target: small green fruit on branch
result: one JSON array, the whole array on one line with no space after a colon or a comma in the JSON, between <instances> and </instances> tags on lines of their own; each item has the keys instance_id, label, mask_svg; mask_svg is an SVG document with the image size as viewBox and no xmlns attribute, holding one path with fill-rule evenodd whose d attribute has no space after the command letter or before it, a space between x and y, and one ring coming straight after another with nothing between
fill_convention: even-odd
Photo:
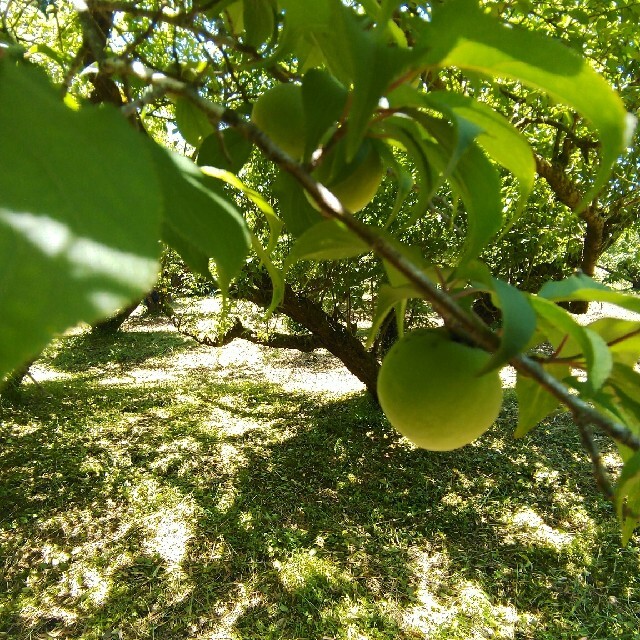
<instances>
[{"instance_id":1,"label":"small green fruit on branch","mask_svg":"<svg viewBox=\"0 0 640 640\"><path fill-rule=\"evenodd\" d=\"M478 375L491 357L486 351L453 341L446 330L440 329L419 329L411 332L394 344L383 361L378 380L378 396L382 409L393 426L416 445L429 450L444 451L456 449L474 441L492 426L499 414L503 396L501 379L497 370Z\"/></svg>"},{"instance_id":2,"label":"small green fruit on branch","mask_svg":"<svg viewBox=\"0 0 640 640\"><path fill-rule=\"evenodd\" d=\"M160 91L181 95L192 101L214 122L223 122L235 128L258 147L264 155L295 178L315 202L321 213L328 218L338 220L363 241L379 256L388 262L406 278L443 319L451 333L459 336L489 352L495 352L500 346L500 338L475 316L466 312L446 293L441 290L424 274L422 270L385 239L354 217L328 189L316 181L305 168L276 145L264 132L232 110L213 103L199 95L195 89L187 84L146 68L140 63L129 64L122 60L105 60L103 71L114 74L133 75L148 83L154 96ZM593 424L615 440L635 451L640 450L640 438L622 424L602 414L577 396L530 358L520 354L509 361L518 372L533 379L568 408L578 425Z\"/></svg>"}]
</instances>

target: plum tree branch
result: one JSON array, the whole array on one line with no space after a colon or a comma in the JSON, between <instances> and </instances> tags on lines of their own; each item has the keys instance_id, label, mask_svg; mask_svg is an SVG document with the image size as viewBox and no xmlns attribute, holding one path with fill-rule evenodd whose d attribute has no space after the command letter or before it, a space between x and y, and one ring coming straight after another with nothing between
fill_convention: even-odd
<instances>
[{"instance_id":1,"label":"plum tree branch","mask_svg":"<svg viewBox=\"0 0 640 640\"><path fill-rule=\"evenodd\" d=\"M223 122L235 128L260 149L264 155L296 179L318 206L323 216L340 222L362 240L379 256L385 259L404 275L415 288L443 319L449 329L490 352L495 352L500 346L500 338L476 316L465 311L446 293L440 290L419 268L391 243L368 227L349 212L329 190L313 178L306 169L278 147L259 129L232 110L213 103L199 95L197 91L188 84L146 69L140 64L131 65L121 60L106 61L105 66L112 73L134 74L154 86L183 96L192 101L214 122ZM594 425L619 442L635 451L640 450L640 438L620 423L602 414L577 396L530 358L524 355L518 355L510 360L510 364L520 373L534 380L569 409L578 425Z\"/></svg>"},{"instance_id":2,"label":"plum tree branch","mask_svg":"<svg viewBox=\"0 0 640 640\"><path fill-rule=\"evenodd\" d=\"M263 57L254 47L240 42L236 38L220 33L214 33L204 25L197 22L201 8L191 10L178 13L170 13L162 10L150 9L138 6L131 2L119 0L101 2L100 6L103 11L121 12L133 17L149 19L154 23L163 23L190 32L201 40L208 41L222 51L227 48L249 56L256 62L262 61ZM292 74L281 65L271 64L267 68L278 80L286 82L291 80Z\"/></svg>"},{"instance_id":3,"label":"plum tree branch","mask_svg":"<svg viewBox=\"0 0 640 640\"><path fill-rule=\"evenodd\" d=\"M315 336L311 334L296 335L274 332L261 336L243 325L237 317L231 328L222 335L214 337L204 333L195 331L186 326L183 319L172 313L169 318L179 333L194 340L200 344L212 347L222 347L237 339L242 339L252 343L273 348L291 349L307 353L314 351L322 346L321 341Z\"/></svg>"}]
</instances>

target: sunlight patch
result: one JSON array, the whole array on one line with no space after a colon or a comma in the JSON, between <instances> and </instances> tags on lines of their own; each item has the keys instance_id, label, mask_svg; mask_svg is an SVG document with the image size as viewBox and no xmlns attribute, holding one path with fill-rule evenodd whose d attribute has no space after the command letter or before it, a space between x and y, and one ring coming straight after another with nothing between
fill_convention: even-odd
<instances>
[{"instance_id":1,"label":"sunlight patch","mask_svg":"<svg viewBox=\"0 0 640 640\"><path fill-rule=\"evenodd\" d=\"M134 381L137 384L152 382L171 382L176 381L178 377L175 372L165 368L139 368L128 371L128 374Z\"/></svg>"},{"instance_id":2,"label":"sunlight patch","mask_svg":"<svg viewBox=\"0 0 640 640\"><path fill-rule=\"evenodd\" d=\"M235 436L259 429L265 428L269 424L262 424L254 420L234 415L233 413L220 407L214 407L207 421L205 421L205 425L214 429L222 434Z\"/></svg>"},{"instance_id":3,"label":"sunlight patch","mask_svg":"<svg viewBox=\"0 0 640 640\"><path fill-rule=\"evenodd\" d=\"M571 543L573 538L571 534L559 531L547 525L539 515L531 509L524 508L517 511L506 519L505 525L507 534L504 540L508 543L513 544L517 542L528 545L535 544L548 547L558 551Z\"/></svg>"},{"instance_id":4,"label":"sunlight patch","mask_svg":"<svg viewBox=\"0 0 640 640\"><path fill-rule=\"evenodd\" d=\"M69 554L61 549L57 545L45 544L42 549L42 563L53 566L57 566L68 561L70 558Z\"/></svg>"},{"instance_id":5,"label":"sunlight patch","mask_svg":"<svg viewBox=\"0 0 640 640\"><path fill-rule=\"evenodd\" d=\"M188 541L193 537L189 521L193 516L193 507L182 503L176 506L159 511L146 519L145 526L150 535L145 542L145 546L148 552L158 554L166 562L168 571L176 570L186 555Z\"/></svg>"},{"instance_id":6,"label":"sunlight patch","mask_svg":"<svg viewBox=\"0 0 640 640\"><path fill-rule=\"evenodd\" d=\"M263 601L263 596L255 592L252 583L247 584L241 583L237 585L237 590L234 599L229 602L216 605L214 609L215 613L220 617L212 632L202 637L202 640L230 640L235 637L233 630L237 621L249 608L253 608L259 605ZM193 627L192 632L198 630Z\"/></svg>"},{"instance_id":7,"label":"sunlight patch","mask_svg":"<svg viewBox=\"0 0 640 640\"><path fill-rule=\"evenodd\" d=\"M450 560L444 553L438 552L430 554L426 551L413 549L410 554L412 558L410 565L416 580L415 596L417 604L407 609L402 617L402 625L408 631L428 638L435 633L445 633L449 631L456 637L463 637L469 640L482 640L489 638L513 639L519 619L516 608L493 603L486 592L474 582L463 580L456 584L449 570ZM446 586L447 595L440 597L439 592Z\"/></svg>"},{"instance_id":8,"label":"sunlight patch","mask_svg":"<svg viewBox=\"0 0 640 640\"><path fill-rule=\"evenodd\" d=\"M299 591L307 588L323 590L323 584L326 589L335 588L350 582L350 577L329 560L316 556L317 550L312 548L294 554L289 558L281 562L276 560L273 564L278 572L281 583L289 591Z\"/></svg>"},{"instance_id":9,"label":"sunlight patch","mask_svg":"<svg viewBox=\"0 0 640 640\"><path fill-rule=\"evenodd\" d=\"M432 554L418 549L410 549L411 561L409 565L416 579L415 594L417 604L406 611L403 616L403 625L409 629L422 633L428 634L445 624L454 615L439 602L435 593L446 579L448 574L449 558L443 553L437 552Z\"/></svg>"},{"instance_id":10,"label":"sunlight patch","mask_svg":"<svg viewBox=\"0 0 640 640\"><path fill-rule=\"evenodd\" d=\"M175 465L181 472L189 470L190 466L190 462L197 458L201 453L202 446L195 438L189 437L185 437L180 439L171 441L170 443L162 445L157 449L158 458L153 461L150 466L154 471L161 471L165 473Z\"/></svg>"},{"instance_id":11,"label":"sunlight patch","mask_svg":"<svg viewBox=\"0 0 640 640\"><path fill-rule=\"evenodd\" d=\"M238 491L234 484L230 482L228 482L218 487L217 498L215 506L216 510L222 514L227 513L235 503L238 495Z\"/></svg>"},{"instance_id":12,"label":"sunlight patch","mask_svg":"<svg viewBox=\"0 0 640 640\"><path fill-rule=\"evenodd\" d=\"M32 378L32 380L28 375L22 383L26 385L67 379L72 379L74 376L70 373L59 371L49 368L47 368L39 364L32 364L29 368L29 373Z\"/></svg>"},{"instance_id":13,"label":"sunlight patch","mask_svg":"<svg viewBox=\"0 0 640 640\"><path fill-rule=\"evenodd\" d=\"M71 597L76 599L83 598L88 598L96 605L100 606L106 602L110 589L109 583L103 575L94 567L81 567L77 570L69 572L66 580L68 592Z\"/></svg>"}]
</instances>

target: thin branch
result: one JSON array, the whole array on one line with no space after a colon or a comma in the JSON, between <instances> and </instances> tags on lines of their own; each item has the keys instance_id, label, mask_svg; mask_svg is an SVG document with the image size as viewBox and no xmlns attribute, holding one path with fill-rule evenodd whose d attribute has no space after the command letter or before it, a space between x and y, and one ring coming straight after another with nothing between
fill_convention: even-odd
<instances>
[{"instance_id":1,"label":"thin branch","mask_svg":"<svg viewBox=\"0 0 640 640\"><path fill-rule=\"evenodd\" d=\"M273 348L290 349L308 353L322 347L320 340L312 334L295 335L275 332L262 336L244 326L238 318L227 332L221 336L214 338L207 334L194 331L186 327L182 319L174 313L168 317L180 334L190 338L203 345L218 348L226 345L237 339L242 339L252 343Z\"/></svg>"},{"instance_id":2,"label":"thin branch","mask_svg":"<svg viewBox=\"0 0 640 640\"><path fill-rule=\"evenodd\" d=\"M608 474L603 464L601 454L593 438L593 433L588 425L578 423L578 427L580 434L582 443L584 448L588 453L592 463L594 476L597 485L607 500L613 502L615 498L615 492Z\"/></svg>"},{"instance_id":3,"label":"thin branch","mask_svg":"<svg viewBox=\"0 0 640 640\"><path fill-rule=\"evenodd\" d=\"M132 73L153 85L188 98L215 122L221 121L235 128L258 147L264 155L294 177L316 203L324 217L340 221L351 231L362 240L379 256L386 260L405 276L408 280L432 306L453 333L464 337L489 352L496 352L500 345L500 338L477 317L465 311L447 294L442 291L411 261L383 237L352 215L328 189L318 182L297 162L279 148L258 128L233 111L202 98L190 85L147 70L141 65L129 65L120 60L107 61L105 66L112 73ZM510 364L520 373L533 379L570 410L577 424L593 424L616 440L635 451L640 450L640 437L632 432L622 424L602 414L577 396L528 356L520 355L511 359Z\"/></svg>"},{"instance_id":4,"label":"thin branch","mask_svg":"<svg viewBox=\"0 0 640 640\"><path fill-rule=\"evenodd\" d=\"M130 2L114 0L115 1L102 2L100 6L102 10L125 13L136 17L147 18L158 22L172 25L190 32L200 40L205 39L222 51L225 47L250 56L255 62L262 62L265 58L253 47L242 43L233 37L218 33L214 33L201 24L195 24L199 13L196 9L182 13L172 14L157 10L145 9ZM280 65L272 64L265 68L277 79L283 82L291 81L295 76Z\"/></svg>"},{"instance_id":5,"label":"thin branch","mask_svg":"<svg viewBox=\"0 0 640 640\"><path fill-rule=\"evenodd\" d=\"M541 124L553 127L563 132L574 142L575 146L581 149L589 149L598 148L601 146L599 141L588 138L578 136L569 126L552 118L538 117L536 118L524 118L513 125L520 128L530 124Z\"/></svg>"}]
</instances>

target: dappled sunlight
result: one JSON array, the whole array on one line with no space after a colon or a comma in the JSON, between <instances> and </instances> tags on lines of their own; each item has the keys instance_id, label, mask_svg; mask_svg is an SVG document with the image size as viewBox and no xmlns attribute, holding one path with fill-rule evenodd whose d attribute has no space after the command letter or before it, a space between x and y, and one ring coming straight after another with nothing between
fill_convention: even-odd
<instances>
[{"instance_id":1,"label":"dappled sunlight","mask_svg":"<svg viewBox=\"0 0 640 640\"><path fill-rule=\"evenodd\" d=\"M149 467L155 471L166 472L175 465L181 474L189 470L189 460L202 453L202 444L192 437L183 437L166 444L161 445L157 450L157 458L150 463Z\"/></svg>"},{"instance_id":2,"label":"dappled sunlight","mask_svg":"<svg viewBox=\"0 0 640 640\"><path fill-rule=\"evenodd\" d=\"M65 577L66 586L69 596L74 599L87 598L96 606L103 605L106 601L111 588L110 581L98 568L85 566L76 567L74 566Z\"/></svg>"},{"instance_id":3,"label":"dappled sunlight","mask_svg":"<svg viewBox=\"0 0 640 640\"><path fill-rule=\"evenodd\" d=\"M74 377L69 373L59 371L46 367L34 364L29 369L29 374L22 383L26 385L35 384L39 384L40 382L64 380Z\"/></svg>"},{"instance_id":4,"label":"dappled sunlight","mask_svg":"<svg viewBox=\"0 0 640 640\"><path fill-rule=\"evenodd\" d=\"M403 627L412 632L422 634L426 637L448 631L466 639L504 638L506 640L514 637L518 614L514 607L495 603L478 583L453 577L450 558L445 553L436 551L431 553L418 549L412 549L410 565L415 581L414 605L405 610L402 617Z\"/></svg>"},{"instance_id":5,"label":"dappled sunlight","mask_svg":"<svg viewBox=\"0 0 640 640\"><path fill-rule=\"evenodd\" d=\"M177 375L175 371L164 369L166 368L155 368L151 369L147 368L142 368L138 369L132 369L128 371L127 375L132 379L134 384L156 383L158 382L162 383L175 381L177 379Z\"/></svg>"},{"instance_id":6,"label":"dappled sunlight","mask_svg":"<svg viewBox=\"0 0 640 640\"><path fill-rule=\"evenodd\" d=\"M102 386L135 386L147 383L162 383L173 382L178 379L178 374L173 371L155 368L156 369L132 369L127 371L126 375L112 376L103 377L98 383Z\"/></svg>"},{"instance_id":7,"label":"dappled sunlight","mask_svg":"<svg viewBox=\"0 0 640 640\"><path fill-rule=\"evenodd\" d=\"M620 471L623 465L622 459L617 451L610 451L602 454L602 462L607 469L611 472L616 471Z\"/></svg>"},{"instance_id":8,"label":"dappled sunlight","mask_svg":"<svg viewBox=\"0 0 640 640\"><path fill-rule=\"evenodd\" d=\"M503 388L505 389L510 388L514 388L516 384L516 379L517 373L515 369L511 366L505 366L500 371L500 376Z\"/></svg>"},{"instance_id":9,"label":"dappled sunlight","mask_svg":"<svg viewBox=\"0 0 640 640\"><path fill-rule=\"evenodd\" d=\"M544 546L557 551L571 544L573 540L573 535L554 528L545 523L541 516L532 509L528 508L522 508L504 517L505 543L510 544L517 542L526 545L535 545Z\"/></svg>"},{"instance_id":10,"label":"dappled sunlight","mask_svg":"<svg viewBox=\"0 0 640 640\"><path fill-rule=\"evenodd\" d=\"M0 429L10 444L0 451L0 499L7 503L11 521L0 529L9 592L0 594L0 634L7 628L10 637L47 637L48 632L96 640L111 631L129 639L192 638L199 640L241 640L291 638L406 640L413 638L532 638L590 624L588 614L596 608L622 631L636 627L637 561L631 562L632 553L614 548L618 541L615 518L599 517L588 461L569 422L559 415L531 432L526 449L512 438L515 404L509 391L499 420L481 440L456 452L438 454L417 449L398 436L363 394L287 391L286 379L335 372L342 368L329 356L246 349L261 356L233 373L213 361L222 350L184 346L152 331L139 333L143 355L136 353L138 337L129 332L113 344L69 341L71 353L54 346L49 355L71 379L25 386L26 402L11 408ZM174 362L193 353L205 355L196 367L180 370ZM157 380L140 382L130 372L159 371ZM580 584L580 607L563 605ZM618 454L604 450L606 465L615 472ZM268 366L283 374L279 383L262 374ZM92 364L82 369L82 348ZM109 353L116 353L120 361L109 365Z\"/></svg>"},{"instance_id":11,"label":"dappled sunlight","mask_svg":"<svg viewBox=\"0 0 640 640\"><path fill-rule=\"evenodd\" d=\"M189 521L193 516L193 507L183 503L172 509L165 509L148 516L145 520L144 527L147 533L147 537L143 544L144 548L151 554L156 553L166 562L166 569L170 572L180 571L180 564L186 556L188 542L192 536L191 528Z\"/></svg>"},{"instance_id":12,"label":"dappled sunlight","mask_svg":"<svg viewBox=\"0 0 640 640\"><path fill-rule=\"evenodd\" d=\"M213 626L212 630L199 636L203 640L231 640L239 637L235 632L235 626L240 617L249 609L256 607L264 600L264 596L255 590L253 580L248 583L240 583L235 585L233 597L230 601L218 604L214 607L213 612L217 619ZM195 627L192 631L196 631Z\"/></svg>"},{"instance_id":13,"label":"dappled sunlight","mask_svg":"<svg viewBox=\"0 0 640 640\"><path fill-rule=\"evenodd\" d=\"M339 566L327 559L318 556L315 548L303 550L282 561L275 560L273 564L284 587L289 591L298 591L342 587L352 579L347 573L341 570ZM316 583L327 583L321 587Z\"/></svg>"},{"instance_id":14,"label":"dappled sunlight","mask_svg":"<svg viewBox=\"0 0 640 640\"><path fill-rule=\"evenodd\" d=\"M263 423L240 416L219 406L215 406L212 410L209 417L203 424L203 426L220 431L220 433L229 436L241 436L249 432L259 429L264 429L270 427L270 422ZM220 401L226 403L229 398L221 398Z\"/></svg>"},{"instance_id":15,"label":"dappled sunlight","mask_svg":"<svg viewBox=\"0 0 640 640\"><path fill-rule=\"evenodd\" d=\"M449 619L450 615L442 605L436 595L447 578L450 562L446 554L439 552L430 553L417 549L411 549L410 554L410 568L415 579L414 592L416 604L403 613L403 624L408 628L424 633L428 633L436 629Z\"/></svg>"},{"instance_id":16,"label":"dappled sunlight","mask_svg":"<svg viewBox=\"0 0 640 640\"><path fill-rule=\"evenodd\" d=\"M234 477L237 472L246 462L246 458L235 445L228 443L222 443L217 453L217 460L226 477L224 481L217 486L215 507L218 512L222 514L227 513L234 505L238 496L238 489Z\"/></svg>"}]
</instances>

